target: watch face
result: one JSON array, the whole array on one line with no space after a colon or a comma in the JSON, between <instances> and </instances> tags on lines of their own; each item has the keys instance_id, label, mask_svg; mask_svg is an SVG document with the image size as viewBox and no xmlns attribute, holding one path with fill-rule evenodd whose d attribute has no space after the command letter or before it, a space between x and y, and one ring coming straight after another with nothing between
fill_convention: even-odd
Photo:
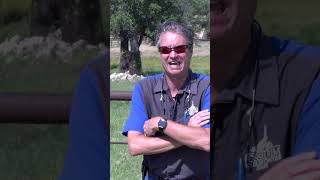
<instances>
[{"instance_id":1,"label":"watch face","mask_svg":"<svg viewBox=\"0 0 320 180\"><path fill-rule=\"evenodd\" d=\"M166 128L167 122L166 120L162 119L160 119L158 123L159 130L162 130Z\"/></svg>"},{"instance_id":2,"label":"watch face","mask_svg":"<svg viewBox=\"0 0 320 180\"><path fill-rule=\"evenodd\" d=\"M160 119L159 123L159 127L162 128L164 127L165 121L162 119Z\"/></svg>"}]
</instances>

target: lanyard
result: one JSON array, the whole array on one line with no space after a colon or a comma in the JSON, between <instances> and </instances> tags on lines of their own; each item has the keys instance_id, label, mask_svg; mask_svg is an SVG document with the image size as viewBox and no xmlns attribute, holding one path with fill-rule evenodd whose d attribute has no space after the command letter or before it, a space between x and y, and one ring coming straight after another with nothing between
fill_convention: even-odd
<instances>
[{"instance_id":1,"label":"lanyard","mask_svg":"<svg viewBox=\"0 0 320 180\"><path fill-rule=\"evenodd\" d=\"M253 116L253 112L255 108L255 103L256 91L259 73L259 48L262 35L262 33L260 25L255 21L254 20L253 27L253 32L256 27L257 31L258 32L254 33L256 41L255 53L254 55L255 59L254 76L254 85L252 91L252 99L250 108L246 111L246 116L248 117L249 131L249 136L246 143L246 152L248 157L247 157L245 162L244 163L243 157L240 157L238 161L238 180L245 180L246 178L246 173L245 175L246 170L245 165L245 163L250 170L252 169L254 159L256 152L251 153L250 150L251 145L250 143L251 137L253 133L254 128L255 128Z\"/></svg>"},{"instance_id":2,"label":"lanyard","mask_svg":"<svg viewBox=\"0 0 320 180\"><path fill-rule=\"evenodd\" d=\"M188 119L189 115L190 117L190 112L189 114L187 106L188 104L190 105L191 100L192 102L192 107L195 105L193 105L191 90L191 85L190 83L192 74L190 72L189 76L191 77L187 78L187 81L189 81L187 87L187 91L188 95L187 95L185 100L184 103L184 109L183 122L180 123L184 123L182 124L187 125ZM162 112L164 117L168 118L166 113L166 109L164 103L165 101L163 93L164 89L165 73L163 75L162 81L162 85L160 93L160 103L162 107L163 111ZM175 110L177 108L175 103ZM174 102L177 103L178 99ZM177 113L176 111L175 113Z\"/></svg>"}]
</instances>

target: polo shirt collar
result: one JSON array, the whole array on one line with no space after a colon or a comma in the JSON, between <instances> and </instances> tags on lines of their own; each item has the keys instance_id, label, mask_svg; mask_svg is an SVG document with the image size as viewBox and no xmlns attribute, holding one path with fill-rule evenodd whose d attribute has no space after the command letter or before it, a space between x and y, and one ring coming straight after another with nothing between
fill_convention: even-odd
<instances>
[{"instance_id":1,"label":"polo shirt collar","mask_svg":"<svg viewBox=\"0 0 320 180\"><path fill-rule=\"evenodd\" d=\"M269 37L263 36L261 40L260 48L258 57L259 61L258 68L258 75L255 100L262 103L274 105L279 105L279 91L280 86L279 85L280 81L278 77L279 72L278 68L277 59L280 53L277 43L273 41ZM222 102L226 102L233 101L236 95L241 95L247 99L252 100L252 91L254 87L255 82L255 72L254 70L256 57L253 57L255 53L251 51L244 62L242 66L235 77L239 77L233 80L230 87L224 90L218 95L217 99L217 103ZM249 49L254 49L253 47Z\"/></svg>"},{"instance_id":2,"label":"polo shirt collar","mask_svg":"<svg viewBox=\"0 0 320 180\"><path fill-rule=\"evenodd\" d=\"M197 83L195 83L197 80L197 74L193 73L191 69L189 69L188 77L186 83L187 81L187 85L185 85L183 89L179 90L178 94L185 92L189 93L189 88L191 94L197 94L198 92ZM162 91L166 92L167 91L169 90L169 87L165 78L165 74L163 72L160 76L160 78L157 80L156 85L154 89L154 93L158 93ZM190 85L190 89L189 87Z\"/></svg>"}]
</instances>

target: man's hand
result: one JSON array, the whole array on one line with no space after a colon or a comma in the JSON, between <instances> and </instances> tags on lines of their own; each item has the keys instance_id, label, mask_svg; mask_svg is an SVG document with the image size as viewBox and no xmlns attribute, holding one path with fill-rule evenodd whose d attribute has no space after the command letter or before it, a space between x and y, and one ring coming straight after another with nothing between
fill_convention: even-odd
<instances>
[{"instance_id":1,"label":"man's hand","mask_svg":"<svg viewBox=\"0 0 320 180\"><path fill-rule=\"evenodd\" d=\"M161 118L162 117L154 117L148 120L144 123L144 133L145 135L151 137L149 136L154 136L157 131L159 130L158 127L158 123Z\"/></svg>"},{"instance_id":2,"label":"man's hand","mask_svg":"<svg viewBox=\"0 0 320 180\"><path fill-rule=\"evenodd\" d=\"M205 110L201 111L197 113L193 116L192 116L188 122L188 126L195 127L201 127L206 124L209 123L210 119L210 112L208 110Z\"/></svg>"},{"instance_id":3,"label":"man's hand","mask_svg":"<svg viewBox=\"0 0 320 180\"><path fill-rule=\"evenodd\" d=\"M308 152L310 153L305 153L295 156L287 158L279 162L279 163L269 170L258 179L260 180L319 180L320 178L320 160L316 160L316 153L314 152Z\"/></svg>"}]
</instances>

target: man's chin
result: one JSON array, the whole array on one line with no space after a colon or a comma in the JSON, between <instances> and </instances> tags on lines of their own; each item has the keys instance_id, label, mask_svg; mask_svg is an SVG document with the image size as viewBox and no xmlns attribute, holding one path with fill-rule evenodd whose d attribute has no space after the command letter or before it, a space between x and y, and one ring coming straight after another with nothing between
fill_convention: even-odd
<instances>
[{"instance_id":1,"label":"man's chin","mask_svg":"<svg viewBox=\"0 0 320 180\"><path fill-rule=\"evenodd\" d=\"M212 39L214 44L216 40L217 41L225 39L227 35L227 31L225 27L215 27L217 28L212 27L214 28L211 33L211 35L210 33L211 41Z\"/></svg>"},{"instance_id":2,"label":"man's chin","mask_svg":"<svg viewBox=\"0 0 320 180\"><path fill-rule=\"evenodd\" d=\"M174 78L181 78L185 75L184 74L182 70L168 70L170 71L166 71L166 73L169 77Z\"/></svg>"}]
</instances>

